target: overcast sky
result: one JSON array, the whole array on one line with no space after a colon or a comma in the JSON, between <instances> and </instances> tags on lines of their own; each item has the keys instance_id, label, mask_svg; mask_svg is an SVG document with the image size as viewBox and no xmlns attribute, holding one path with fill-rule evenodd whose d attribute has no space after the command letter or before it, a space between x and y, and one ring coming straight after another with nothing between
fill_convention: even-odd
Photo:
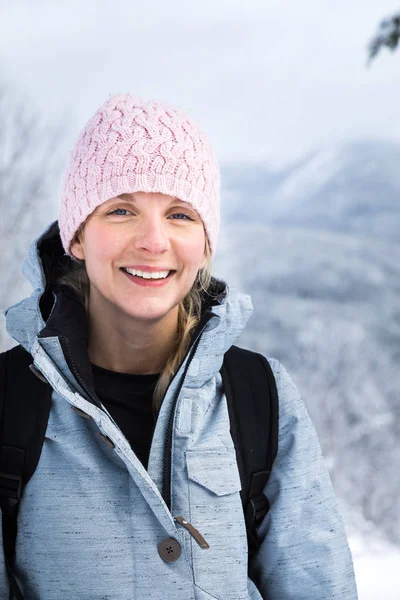
<instances>
[{"instance_id":1,"label":"overcast sky","mask_svg":"<svg viewBox=\"0 0 400 600\"><path fill-rule=\"evenodd\" d=\"M256 161L279 166L322 144L366 137L384 137L400 141L400 55L383 51L371 68L366 67L366 45L375 32L381 19L400 10L400 0L246 0L167 0L139 2L132 0L83 0L48 1L0 0L0 64L6 80L12 81L43 110L56 117L67 110L76 118L70 133L74 138L87 120L109 95L123 91L179 105L199 121L211 139L221 161Z\"/></svg>"}]
</instances>

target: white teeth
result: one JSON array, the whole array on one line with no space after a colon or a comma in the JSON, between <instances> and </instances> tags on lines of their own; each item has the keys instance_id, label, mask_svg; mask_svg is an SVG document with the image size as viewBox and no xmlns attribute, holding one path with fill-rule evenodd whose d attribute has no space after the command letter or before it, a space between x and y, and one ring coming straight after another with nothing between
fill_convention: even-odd
<instances>
[{"instance_id":1,"label":"white teeth","mask_svg":"<svg viewBox=\"0 0 400 600\"><path fill-rule=\"evenodd\" d=\"M148 272L144 272L139 270L127 268L124 269L129 273L129 274L138 276L147 279L160 279L165 278L169 275L170 271Z\"/></svg>"}]
</instances>

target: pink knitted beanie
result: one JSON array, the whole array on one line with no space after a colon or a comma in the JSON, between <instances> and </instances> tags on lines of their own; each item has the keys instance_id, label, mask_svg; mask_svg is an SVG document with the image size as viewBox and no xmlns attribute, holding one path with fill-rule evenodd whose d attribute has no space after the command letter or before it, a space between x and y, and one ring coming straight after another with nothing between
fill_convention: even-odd
<instances>
[{"instance_id":1,"label":"pink knitted beanie","mask_svg":"<svg viewBox=\"0 0 400 600\"><path fill-rule=\"evenodd\" d=\"M126 94L119 94L109 99L88 122L81 134L72 153L61 200L59 223L62 242L66 253L71 255L70 245L77 230L95 208L107 200L123 193L144 192L156 192L174 196L189 203L197 210L203 221L212 253L215 252L220 216L220 174L217 159L207 139L195 123L179 109L152 101L144 101Z\"/></svg>"}]
</instances>

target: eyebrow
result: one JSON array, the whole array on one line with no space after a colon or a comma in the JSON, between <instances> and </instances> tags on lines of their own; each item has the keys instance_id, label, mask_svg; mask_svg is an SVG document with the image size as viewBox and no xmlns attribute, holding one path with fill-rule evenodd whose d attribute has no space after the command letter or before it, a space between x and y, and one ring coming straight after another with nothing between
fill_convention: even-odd
<instances>
[{"instance_id":1,"label":"eyebrow","mask_svg":"<svg viewBox=\"0 0 400 600\"><path fill-rule=\"evenodd\" d=\"M133 205L136 201L135 197L133 193L129 194L130 193L123 193L117 196L117 198L118 198L125 201L129 201L133 203ZM187 204L188 203L178 198L173 196L171 202L169 203L176 202Z\"/></svg>"}]
</instances>

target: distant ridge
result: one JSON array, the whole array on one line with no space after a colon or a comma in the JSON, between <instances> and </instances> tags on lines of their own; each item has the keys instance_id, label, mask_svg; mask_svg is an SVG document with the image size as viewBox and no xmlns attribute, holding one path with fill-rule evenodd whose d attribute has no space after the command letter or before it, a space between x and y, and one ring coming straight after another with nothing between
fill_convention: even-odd
<instances>
[{"instance_id":1,"label":"distant ridge","mask_svg":"<svg viewBox=\"0 0 400 600\"><path fill-rule=\"evenodd\" d=\"M234 174L227 166L225 173L223 197L223 207L230 222L242 219L245 211L247 221L300 227L353 233L363 237L373 237L400 242L400 143L382 140L365 140L332 145L314 152L281 171L271 171L261 166L245 167L242 172L236 167Z\"/></svg>"}]
</instances>

